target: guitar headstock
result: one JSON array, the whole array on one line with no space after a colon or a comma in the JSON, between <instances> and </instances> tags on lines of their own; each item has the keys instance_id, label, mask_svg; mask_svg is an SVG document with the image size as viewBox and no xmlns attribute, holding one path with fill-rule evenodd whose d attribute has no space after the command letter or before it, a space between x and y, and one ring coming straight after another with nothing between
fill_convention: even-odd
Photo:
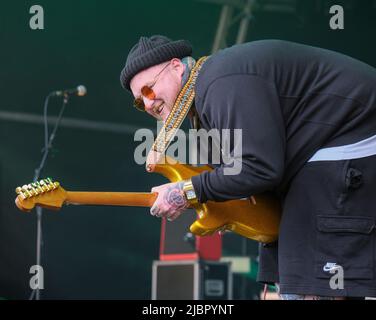
<instances>
[{"instance_id":1,"label":"guitar headstock","mask_svg":"<svg viewBox=\"0 0 376 320\"><path fill-rule=\"evenodd\" d=\"M42 180L25 185L16 188L17 197L15 201L18 208L23 211L28 212L32 210L35 206L39 206L50 209L55 210L60 209L66 200L66 191L60 186L59 182L54 182L49 178Z\"/></svg>"}]
</instances>

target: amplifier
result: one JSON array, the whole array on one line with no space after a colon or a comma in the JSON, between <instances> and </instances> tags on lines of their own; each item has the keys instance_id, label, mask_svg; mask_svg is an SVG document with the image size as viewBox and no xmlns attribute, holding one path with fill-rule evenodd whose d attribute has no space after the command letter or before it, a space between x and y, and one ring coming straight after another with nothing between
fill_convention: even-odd
<instances>
[{"instance_id":1,"label":"amplifier","mask_svg":"<svg viewBox=\"0 0 376 320\"><path fill-rule=\"evenodd\" d=\"M152 268L152 300L232 300L232 279L231 264L227 262L199 261L182 261L154 261Z\"/></svg>"}]
</instances>

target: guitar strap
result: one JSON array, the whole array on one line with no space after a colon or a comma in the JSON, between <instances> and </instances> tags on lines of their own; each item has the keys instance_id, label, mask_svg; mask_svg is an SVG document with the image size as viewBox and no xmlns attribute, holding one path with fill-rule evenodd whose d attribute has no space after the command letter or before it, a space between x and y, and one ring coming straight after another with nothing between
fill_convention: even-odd
<instances>
[{"instance_id":1,"label":"guitar strap","mask_svg":"<svg viewBox=\"0 0 376 320\"><path fill-rule=\"evenodd\" d=\"M199 59L191 70L189 78L179 94L169 115L152 146L152 147L148 154L146 164L146 169L150 172L152 164L157 164L161 159L169 145L175 136L177 131L181 126L189 111L193 103L195 95L195 86L198 75L201 68L208 56L204 56Z\"/></svg>"}]
</instances>

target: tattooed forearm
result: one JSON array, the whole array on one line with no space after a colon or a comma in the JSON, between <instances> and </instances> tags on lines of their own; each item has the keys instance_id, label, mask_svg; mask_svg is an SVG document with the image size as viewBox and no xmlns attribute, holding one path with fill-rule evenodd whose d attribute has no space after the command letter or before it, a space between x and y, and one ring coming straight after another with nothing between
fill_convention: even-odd
<instances>
[{"instance_id":1,"label":"tattooed forearm","mask_svg":"<svg viewBox=\"0 0 376 320\"><path fill-rule=\"evenodd\" d=\"M187 201L184 195L183 188L183 186L184 182L179 182L175 184L174 184L168 188L165 194L164 201L173 208L177 210L186 208L188 205Z\"/></svg>"}]
</instances>

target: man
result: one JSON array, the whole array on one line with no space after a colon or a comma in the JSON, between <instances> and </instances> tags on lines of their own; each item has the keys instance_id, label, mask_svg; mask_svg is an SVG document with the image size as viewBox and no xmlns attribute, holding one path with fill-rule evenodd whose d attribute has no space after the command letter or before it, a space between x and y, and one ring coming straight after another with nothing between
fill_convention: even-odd
<instances>
[{"instance_id":1,"label":"man","mask_svg":"<svg viewBox=\"0 0 376 320\"><path fill-rule=\"evenodd\" d=\"M218 201L246 197L267 191L273 191L280 196L283 210L278 245L261 246L259 281L279 283L281 298L292 299L376 296L375 253L375 231L376 203L374 193L376 189L376 70L370 66L342 54L318 48L277 40L265 40L238 45L218 52L204 61L194 84L196 110L202 127L206 129L242 129L242 145L241 172L236 175L225 175L226 164L182 182L163 185L152 189L159 194L150 212L154 215L174 220L186 209L191 201L205 202L209 200ZM185 40L173 41L163 36L142 37L129 53L125 66L121 73L121 82L124 88L132 92L137 106L157 119L167 120L195 65L190 44Z\"/></svg>"}]
</instances>

